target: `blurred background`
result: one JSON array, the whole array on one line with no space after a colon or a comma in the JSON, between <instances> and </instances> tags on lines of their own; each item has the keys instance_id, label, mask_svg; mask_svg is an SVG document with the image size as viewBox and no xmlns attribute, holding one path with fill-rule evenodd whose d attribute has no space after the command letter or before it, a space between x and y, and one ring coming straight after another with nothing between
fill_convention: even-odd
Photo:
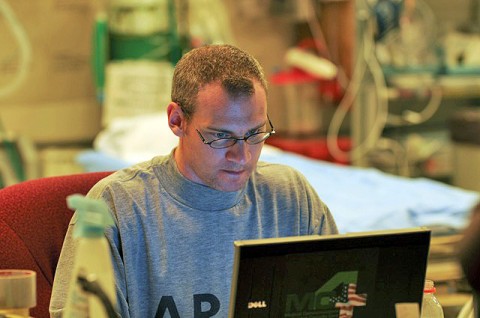
<instances>
[{"instance_id":1,"label":"blurred background","mask_svg":"<svg viewBox=\"0 0 480 318\"><path fill-rule=\"evenodd\" d=\"M30 178L84 171L76 159L79 152L96 147L96 139L121 119L164 112L169 101L170 79L176 61L191 48L213 43L232 43L252 53L264 67L270 83L269 112L278 134L267 141L274 146L310 157L346 165L373 167L392 174L409 177L425 177L479 191L480 121L478 112L480 77L480 6L477 0L278 0L103 0L0 0L0 157L2 186Z\"/></svg>"},{"instance_id":2,"label":"blurred background","mask_svg":"<svg viewBox=\"0 0 480 318\"><path fill-rule=\"evenodd\" d=\"M83 0L0 0L0 188L31 179L93 171L111 171L170 152L177 141L167 125L165 112L170 99L171 77L176 62L190 49L208 44L229 43L251 52L263 66L269 81L268 110L276 131L262 151L261 159L292 165L305 175L334 213L339 228L346 232L429 225L434 231L426 275L435 281L447 317L456 317L462 307L471 299L470 290L455 258L456 246L480 193L480 0Z\"/></svg>"}]
</instances>

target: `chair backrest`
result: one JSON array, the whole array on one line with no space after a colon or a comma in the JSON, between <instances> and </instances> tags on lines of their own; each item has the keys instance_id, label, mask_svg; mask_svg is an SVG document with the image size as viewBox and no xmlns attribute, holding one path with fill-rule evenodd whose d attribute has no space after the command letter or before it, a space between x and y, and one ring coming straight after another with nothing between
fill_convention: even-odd
<instances>
[{"instance_id":1,"label":"chair backrest","mask_svg":"<svg viewBox=\"0 0 480 318\"><path fill-rule=\"evenodd\" d=\"M34 179L10 186L0 190L0 269L27 269L34 270L37 274L37 306L31 310L31 316L38 318L49 317L48 309L55 272L66 231L73 212L67 207L66 196L73 194L86 194L94 184L112 172L92 172L88 173Z\"/></svg>"}]
</instances>

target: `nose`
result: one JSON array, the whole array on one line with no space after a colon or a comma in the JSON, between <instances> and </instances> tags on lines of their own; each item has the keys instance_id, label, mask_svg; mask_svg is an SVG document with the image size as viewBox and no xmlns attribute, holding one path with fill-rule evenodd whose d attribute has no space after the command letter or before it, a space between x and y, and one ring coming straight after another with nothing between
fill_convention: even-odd
<instances>
[{"instance_id":1,"label":"nose","mask_svg":"<svg viewBox=\"0 0 480 318\"><path fill-rule=\"evenodd\" d=\"M233 146L229 147L226 154L226 158L230 161L240 164L245 164L251 159L252 155L251 156L250 146L243 140L238 140Z\"/></svg>"}]
</instances>

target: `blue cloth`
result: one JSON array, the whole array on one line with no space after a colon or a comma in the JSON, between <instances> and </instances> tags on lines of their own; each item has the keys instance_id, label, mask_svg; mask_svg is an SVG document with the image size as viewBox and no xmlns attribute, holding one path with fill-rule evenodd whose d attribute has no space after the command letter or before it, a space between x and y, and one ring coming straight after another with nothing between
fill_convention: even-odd
<instances>
[{"instance_id":1,"label":"blue cloth","mask_svg":"<svg viewBox=\"0 0 480 318\"><path fill-rule=\"evenodd\" d=\"M292 153L283 151L264 151L259 159L266 161L286 164L295 168L304 174L322 199L330 208L341 233L424 226L440 229L456 231L461 229L468 223L471 210L480 199L480 193L466 190L426 178L406 178L385 173L373 168L363 168L339 165L327 162L312 159ZM85 151L78 156L78 161L88 171L118 170L131 164L96 151Z\"/></svg>"}]
</instances>

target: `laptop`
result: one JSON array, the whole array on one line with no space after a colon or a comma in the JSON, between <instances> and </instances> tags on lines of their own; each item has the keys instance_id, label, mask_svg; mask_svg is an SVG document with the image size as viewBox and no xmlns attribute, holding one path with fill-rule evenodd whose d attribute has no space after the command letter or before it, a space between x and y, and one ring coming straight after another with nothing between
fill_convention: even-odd
<instances>
[{"instance_id":1,"label":"laptop","mask_svg":"<svg viewBox=\"0 0 480 318\"><path fill-rule=\"evenodd\" d=\"M430 241L431 231L423 227L406 229L331 235L318 235L237 241L234 242L234 264L229 314L229 318L260 317L288 318L293 317L324 318L351 317L358 318L387 317L391 318L396 317L397 306L412 305L419 310L421 305Z\"/></svg>"}]
</instances>

